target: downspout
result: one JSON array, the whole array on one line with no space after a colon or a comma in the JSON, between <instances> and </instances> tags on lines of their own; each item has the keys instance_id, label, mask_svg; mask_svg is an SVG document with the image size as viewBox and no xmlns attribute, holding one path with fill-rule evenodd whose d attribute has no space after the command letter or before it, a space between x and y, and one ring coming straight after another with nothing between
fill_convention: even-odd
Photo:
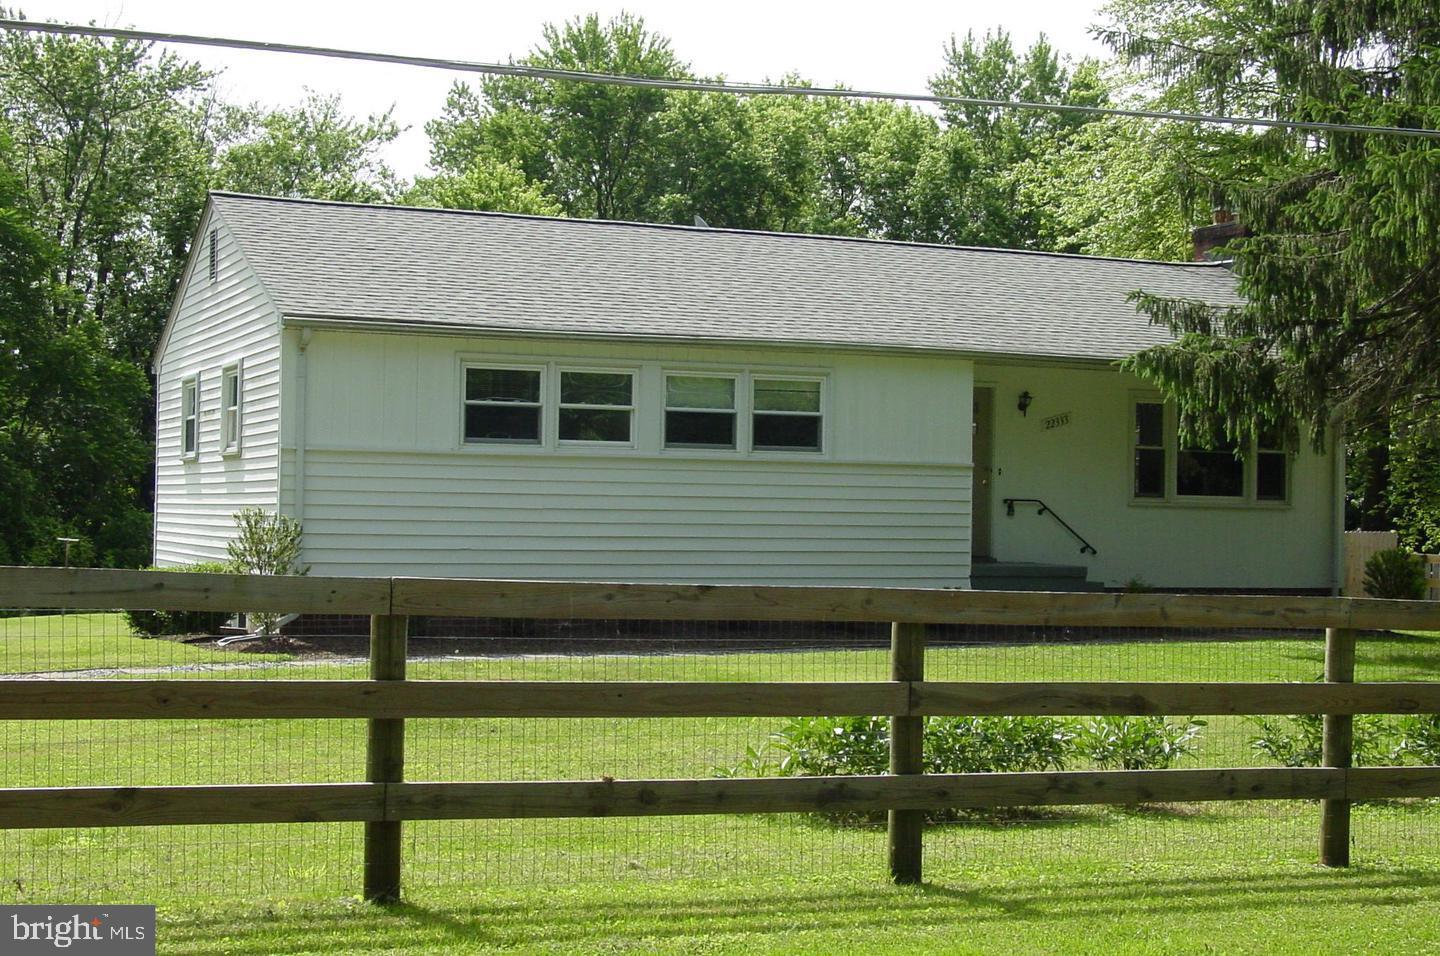
<instances>
[{"instance_id":1,"label":"downspout","mask_svg":"<svg viewBox=\"0 0 1440 956\"><path fill-rule=\"evenodd\" d=\"M1340 423L1332 423L1332 440L1334 460L1332 467L1332 594L1340 595L1344 585L1344 536L1346 469L1346 448Z\"/></svg>"},{"instance_id":2,"label":"downspout","mask_svg":"<svg viewBox=\"0 0 1440 956\"><path fill-rule=\"evenodd\" d=\"M297 366L297 387L295 415L295 465L293 507L293 517L303 528L305 507L306 441L307 400L308 394L307 351L313 335L313 329L306 327L300 330Z\"/></svg>"}]
</instances>

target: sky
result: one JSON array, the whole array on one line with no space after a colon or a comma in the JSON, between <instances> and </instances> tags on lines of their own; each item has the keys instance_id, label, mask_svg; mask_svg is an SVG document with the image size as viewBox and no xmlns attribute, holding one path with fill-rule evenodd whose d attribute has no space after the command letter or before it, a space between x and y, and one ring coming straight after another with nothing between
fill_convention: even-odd
<instances>
[{"instance_id":1,"label":"sky","mask_svg":"<svg viewBox=\"0 0 1440 956\"><path fill-rule=\"evenodd\" d=\"M1078 57L1106 52L1086 31L1097 18L1098 0L1008 0L1004 3L893 1L876 3L733 0L723 3L634 0L621 4L582 0L509 2L428 0L325 2L302 0L10 0L27 18L398 53L479 61L502 61L528 53L540 42L542 25L594 12L607 19L623 9L642 17L698 75L722 75L733 81L758 81L794 72L816 83L893 92L924 92L928 78L940 69L942 44L951 36L1003 27L1021 49L1043 32L1058 50ZM347 111L362 116L390 109L404 131L384 157L403 177L425 172L429 150L423 124L440 113L447 90L455 80L475 77L436 70L257 52L178 46L176 52L223 72L217 85L225 99L277 107L298 104L307 87L321 93L341 93Z\"/></svg>"}]
</instances>

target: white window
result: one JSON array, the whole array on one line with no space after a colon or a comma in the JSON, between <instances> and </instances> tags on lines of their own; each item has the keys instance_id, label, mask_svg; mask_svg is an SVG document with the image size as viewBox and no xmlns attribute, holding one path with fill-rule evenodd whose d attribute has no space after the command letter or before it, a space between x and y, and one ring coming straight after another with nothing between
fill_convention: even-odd
<instances>
[{"instance_id":1,"label":"white window","mask_svg":"<svg viewBox=\"0 0 1440 956\"><path fill-rule=\"evenodd\" d=\"M463 402L463 440L468 443L540 444L542 440L542 386L543 370L539 368L468 366L464 369L465 387Z\"/></svg>"},{"instance_id":2,"label":"white window","mask_svg":"<svg viewBox=\"0 0 1440 956\"><path fill-rule=\"evenodd\" d=\"M241 445L242 409L242 382L240 365L234 365L224 369L222 373L221 400L221 418L222 452L229 454L239 453Z\"/></svg>"},{"instance_id":3,"label":"white window","mask_svg":"<svg viewBox=\"0 0 1440 956\"><path fill-rule=\"evenodd\" d=\"M1262 501L1288 501L1288 461L1290 456L1283 438L1276 429L1267 429L1260 432L1255 459L1256 478L1255 482L1256 498Z\"/></svg>"},{"instance_id":4,"label":"white window","mask_svg":"<svg viewBox=\"0 0 1440 956\"><path fill-rule=\"evenodd\" d=\"M634 374L626 371L563 370L559 372L558 438L562 442L589 443L631 443L634 405Z\"/></svg>"},{"instance_id":5,"label":"white window","mask_svg":"<svg viewBox=\"0 0 1440 956\"><path fill-rule=\"evenodd\" d=\"M821 381L816 379L754 377L752 381L752 446L753 450L820 451L822 430Z\"/></svg>"},{"instance_id":6,"label":"white window","mask_svg":"<svg viewBox=\"0 0 1440 956\"><path fill-rule=\"evenodd\" d=\"M736 377L728 375L700 374L667 374L665 378L666 393L665 400L664 442L666 448L736 449Z\"/></svg>"},{"instance_id":7,"label":"white window","mask_svg":"<svg viewBox=\"0 0 1440 956\"><path fill-rule=\"evenodd\" d=\"M1136 399L1133 404L1133 466L1132 497L1177 502L1258 502L1281 503L1288 501L1289 452L1282 438L1273 430L1263 430L1249 455L1242 456L1236 443L1216 434L1207 442L1181 446L1175 409L1156 399Z\"/></svg>"},{"instance_id":8,"label":"white window","mask_svg":"<svg viewBox=\"0 0 1440 956\"><path fill-rule=\"evenodd\" d=\"M183 457L195 457L198 449L198 403L199 381L197 376L182 381L181 407L182 437L181 445Z\"/></svg>"},{"instance_id":9,"label":"white window","mask_svg":"<svg viewBox=\"0 0 1440 956\"><path fill-rule=\"evenodd\" d=\"M1136 497L1151 498L1165 498L1166 469L1164 405L1157 402L1136 402L1134 420L1134 472L1133 493Z\"/></svg>"}]
</instances>

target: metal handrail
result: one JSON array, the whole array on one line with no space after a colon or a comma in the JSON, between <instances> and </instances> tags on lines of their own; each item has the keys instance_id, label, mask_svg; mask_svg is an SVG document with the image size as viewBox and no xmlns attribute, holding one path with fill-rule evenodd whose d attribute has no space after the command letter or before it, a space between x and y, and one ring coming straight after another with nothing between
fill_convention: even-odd
<instances>
[{"instance_id":1,"label":"metal handrail","mask_svg":"<svg viewBox=\"0 0 1440 956\"><path fill-rule=\"evenodd\" d=\"M1032 503L1039 506L1037 515L1042 516L1048 513L1053 516L1058 523L1077 540L1081 543L1080 554L1088 553L1093 555L1098 553L1092 545L1050 507L1043 500L1035 498L1006 498L1001 500L1006 506L1007 516L1013 517L1015 513L1015 504L1020 503Z\"/></svg>"}]
</instances>

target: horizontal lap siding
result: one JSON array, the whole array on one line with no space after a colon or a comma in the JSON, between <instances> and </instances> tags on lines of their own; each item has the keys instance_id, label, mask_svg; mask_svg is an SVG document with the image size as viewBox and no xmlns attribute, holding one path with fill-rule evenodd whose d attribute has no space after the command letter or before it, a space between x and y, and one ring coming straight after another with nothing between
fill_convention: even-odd
<instances>
[{"instance_id":1,"label":"horizontal lap siding","mask_svg":"<svg viewBox=\"0 0 1440 956\"><path fill-rule=\"evenodd\" d=\"M273 511L277 507L280 387L280 342L277 317L272 305L221 222L211 220L220 230L219 273L214 283L207 276L208 229L201 232L199 255L157 368L157 454L155 563L165 566L226 558L226 545L234 533L233 512L255 505ZM221 378L223 369L238 362L242 365L241 454L227 457L221 454ZM181 459L181 382L198 373L200 377L198 458L188 462Z\"/></svg>"},{"instance_id":2,"label":"horizontal lap siding","mask_svg":"<svg viewBox=\"0 0 1440 956\"><path fill-rule=\"evenodd\" d=\"M324 574L382 574L402 566L406 573L445 576L665 582L965 586L969 571L969 470L964 467L634 459L587 459L516 455L376 454L309 450L306 463L306 560Z\"/></svg>"}]
</instances>

